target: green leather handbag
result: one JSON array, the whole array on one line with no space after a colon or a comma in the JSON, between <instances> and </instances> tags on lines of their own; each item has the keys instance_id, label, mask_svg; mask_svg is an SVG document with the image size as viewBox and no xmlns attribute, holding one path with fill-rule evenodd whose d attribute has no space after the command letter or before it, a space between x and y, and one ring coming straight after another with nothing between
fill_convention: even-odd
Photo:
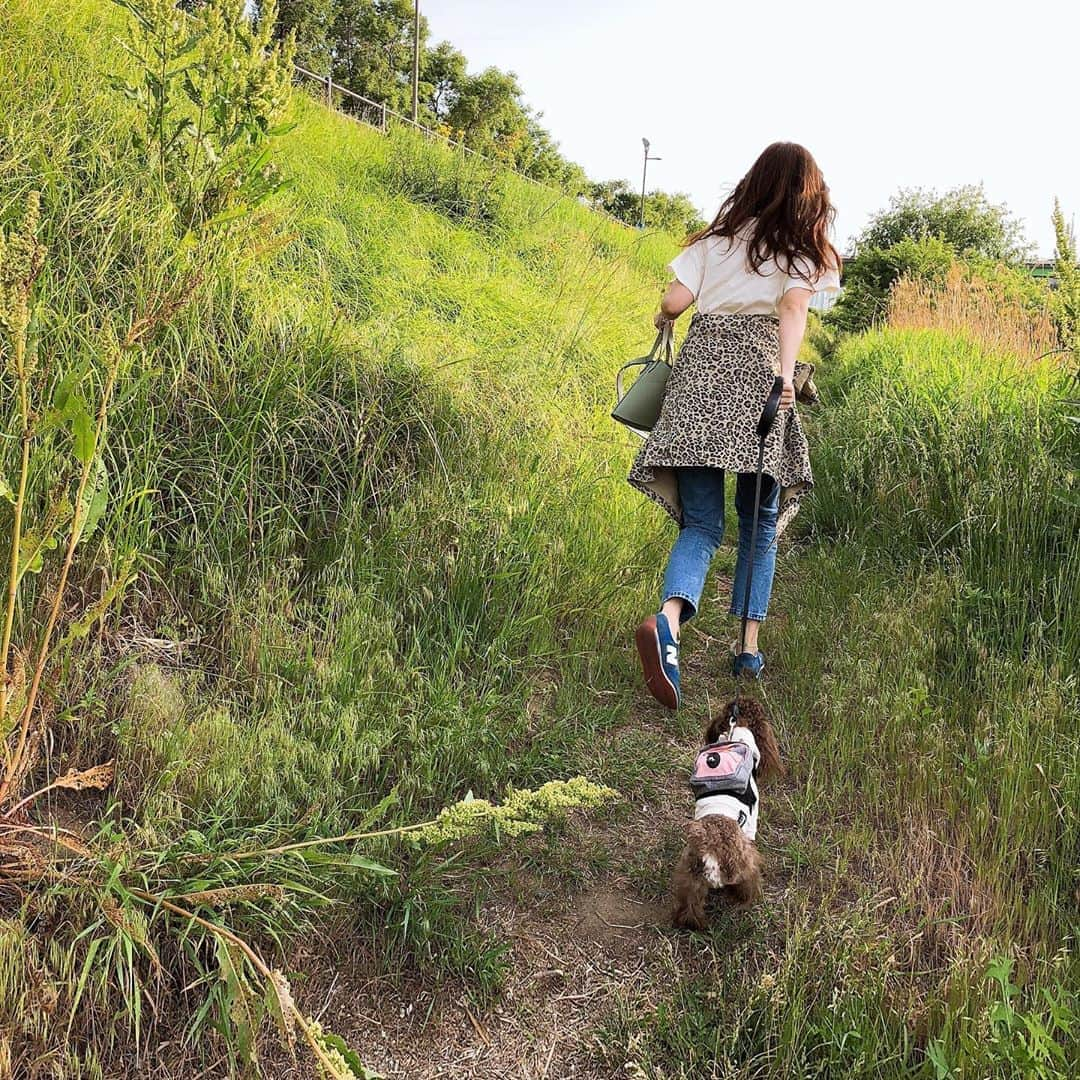
<instances>
[{"instance_id":1,"label":"green leather handbag","mask_svg":"<svg viewBox=\"0 0 1080 1080\"><path fill-rule=\"evenodd\" d=\"M648 355L628 362L619 369L616 378L616 405L611 414L614 419L625 425L642 438L646 438L659 418L673 361L673 335L671 327L667 327L659 332ZM624 390L623 381L625 373L636 366L643 369L630 386Z\"/></svg>"}]
</instances>

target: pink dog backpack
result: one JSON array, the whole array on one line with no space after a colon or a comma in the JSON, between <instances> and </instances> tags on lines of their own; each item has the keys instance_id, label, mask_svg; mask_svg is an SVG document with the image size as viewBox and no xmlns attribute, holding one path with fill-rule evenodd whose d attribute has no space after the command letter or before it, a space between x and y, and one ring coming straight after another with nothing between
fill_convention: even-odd
<instances>
[{"instance_id":1,"label":"pink dog backpack","mask_svg":"<svg viewBox=\"0 0 1080 1080\"><path fill-rule=\"evenodd\" d=\"M744 742L724 741L706 747L698 754L690 777L689 784L696 799L719 794L727 794L742 798L749 791L755 763L753 749Z\"/></svg>"}]
</instances>

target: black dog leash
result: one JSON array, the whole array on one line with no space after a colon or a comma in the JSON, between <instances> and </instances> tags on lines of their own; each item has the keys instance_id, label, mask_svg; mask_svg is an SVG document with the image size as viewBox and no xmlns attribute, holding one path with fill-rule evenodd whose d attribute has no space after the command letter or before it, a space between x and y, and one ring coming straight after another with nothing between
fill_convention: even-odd
<instances>
[{"instance_id":1,"label":"black dog leash","mask_svg":"<svg viewBox=\"0 0 1080 1080\"><path fill-rule=\"evenodd\" d=\"M756 548L765 443L778 414L784 385L783 376L776 376L755 430L759 440L750 548L740 633L739 656L745 651L745 642ZM735 727L738 717L738 705L739 683L737 673L735 679L735 694L732 706L731 726Z\"/></svg>"}]
</instances>

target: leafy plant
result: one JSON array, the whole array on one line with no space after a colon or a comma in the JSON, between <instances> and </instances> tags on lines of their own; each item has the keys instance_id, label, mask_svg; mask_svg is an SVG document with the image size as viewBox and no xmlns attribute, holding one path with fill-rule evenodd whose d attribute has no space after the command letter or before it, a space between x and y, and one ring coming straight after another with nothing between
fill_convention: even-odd
<instances>
[{"instance_id":1,"label":"leafy plant","mask_svg":"<svg viewBox=\"0 0 1080 1080\"><path fill-rule=\"evenodd\" d=\"M953 1032L933 1041L927 1046L927 1056L934 1069L937 1080L969 1075L1014 1075L1037 1080L1062 1080L1071 1074L1067 1049L1080 1022L1072 996L1065 991L1053 993L1044 986L1039 1004L1023 1012L1018 1006L1023 992L1014 979L1014 961L1008 957L994 959L986 971L986 979L993 991L991 1003L979 1023L961 1026L956 1038L958 1054L950 1050Z\"/></svg>"},{"instance_id":2,"label":"leafy plant","mask_svg":"<svg viewBox=\"0 0 1080 1080\"><path fill-rule=\"evenodd\" d=\"M269 139L288 130L275 122L288 106L292 78L293 36L275 44L272 40L277 4L268 2L257 25L246 15L244 0L211 0L188 17L170 0L113 0L134 16L124 47L136 64L136 79L113 75L112 84L137 106L143 122L133 130L134 146L149 159L176 207L183 229L228 222L251 211L286 185L270 156Z\"/></svg>"}]
</instances>

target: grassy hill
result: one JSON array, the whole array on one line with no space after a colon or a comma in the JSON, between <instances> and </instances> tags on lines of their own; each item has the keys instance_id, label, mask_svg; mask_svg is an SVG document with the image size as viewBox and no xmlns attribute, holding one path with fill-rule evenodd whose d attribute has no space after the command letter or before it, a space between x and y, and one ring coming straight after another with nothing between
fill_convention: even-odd
<instances>
[{"instance_id":1,"label":"grassy hill","mask_svg":"<svg viewBox=\"0 0 1080 1080\"><path fill-rule=\"evenodd\" d=\"M670 531L623 480L633 446L607 419L614 368L649 342L648 316L676 241L626 229L552 193L399 131L386 137L297 96L294 129L276 142L275 157L293 181L242 246L211 252L197 281L160 184L132 150L133 109L109 85L124 13L94 0L0 0L0 220L13 225L31 188L42 198L39 356L46 401L73 371L98 380L100 359L139 313L186 284L185 306L121 374L104 456L109 504L73 567L79 596L104 596L132 556L134 577L119 599L50 669L51 724L27 790L116 756L116 782L102 795L57 791L34 803L27 823L59 822L89 848L57 879L0 878L0 1076L193 1075L243 1057L243 963L214 934L139 898L167 894L281 959L307 1016L320 1010L321 970L385 979L403 996L447 985L471 1003L469 1038L507 1007L539 1038L542 979L512 1003L520 944L489 912L508 904L520 916L571 908L600 885L657 913L686 810L679 784L707 708L726 696L722 607L714 604L690 643L691 701L676 720L645 702L628 645L630 629L651 605ZM961 335L887 330L845 341L823 367L828 404L811 424L818 486L799 544L782 552L767 693L793 772L787 785L766 794L762 842L771 867L766 903L694 942L653 930L620 942L649 958L632 978L608 978L553 1068L586 1076L1067 1076L1075 1049L1080 557L1074 388L1059 365L1025 363ZM622 799L590 824L574 818L499 853L496 837L408 846L397 836L295 850L249 863L236 853L423 822L468 793L488 799L579 774L620 789ZM367 1060L391 1068L367 1026L336 1007L323 1018ZM33 641L53 577L31 578L17 613L15 641ZM44 511L64 447L54 437L31 474L34 506ZM19 435L13 407L5 423L8 477ZM453 1020L431 997L432 1031Z\"/></svg>"}]
</instances>

